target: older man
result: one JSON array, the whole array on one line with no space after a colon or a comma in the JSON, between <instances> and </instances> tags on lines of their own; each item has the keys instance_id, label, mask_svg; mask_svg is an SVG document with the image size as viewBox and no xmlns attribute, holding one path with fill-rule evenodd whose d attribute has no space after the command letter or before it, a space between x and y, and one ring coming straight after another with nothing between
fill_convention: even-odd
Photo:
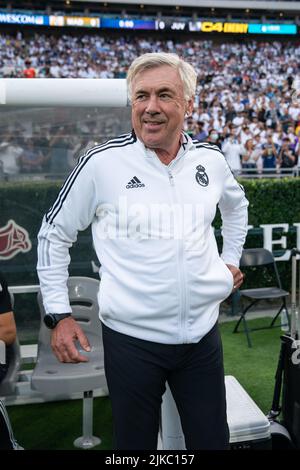
<instances>
[{"instance_id":1,"label":"older man","mask_svg":"<svg viewBox=\"0 0 300 470\"><path fill-rule=\"evenodd\" d=\"M45 318L46 324L53 328L52 347L59 360L67 362L86 361L86 356L79 353L74 344L76 338L88 352L88 340L72 317L66 285L69 259L68 249L76 239L77 232L92 224L93 242L103 270L99 295L100 317L102 322L105 358L105 369L112 406L114 429L114 448L119 449L155 449L157 445L161 399L168 381L180 413L187 449L228 449L229 436L227 423L222 348L217 322L220 302L241 285L243 277L238 267L247 228L247 202L243 190L235 180L219 148L211 144L194 141L182 131L185 115L191 115L196 85L196 73L192 67L174 54L150 53L135 59L128 71L128 88L132 104L132 132L109 141L88 151L66 181L57 199L45 217L39 235L39 254L38 269L45 308L48 313ZM212 224L218 204L223 218L223 253L219 257Z\"/></svg>"}]
</instances>

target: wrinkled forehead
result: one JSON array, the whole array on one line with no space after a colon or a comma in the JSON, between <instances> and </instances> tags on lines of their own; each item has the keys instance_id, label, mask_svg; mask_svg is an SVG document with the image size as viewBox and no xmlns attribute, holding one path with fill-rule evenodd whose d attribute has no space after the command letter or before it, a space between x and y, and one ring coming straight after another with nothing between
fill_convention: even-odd
<instances>
[{"instance_id":1,"label":"wrinkled forehead","mask_svg":"<svg viewBox=\"0 0 300 470\"><path fill-rule=\"evenodd\" d=\"M132 81L132 93L135 93L139 91L148 91L152 90L157 91L161 90L168 89L172 91L183 92L183 83L178 70L168 65L163 65L144 69L137 73L134 77Z\"/></svg>"}]
</instances>

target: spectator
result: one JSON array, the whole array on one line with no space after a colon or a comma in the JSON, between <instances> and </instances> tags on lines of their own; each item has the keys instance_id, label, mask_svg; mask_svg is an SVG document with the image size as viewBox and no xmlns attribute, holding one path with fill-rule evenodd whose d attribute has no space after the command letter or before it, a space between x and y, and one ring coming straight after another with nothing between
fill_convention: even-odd
<instances>
[{"instance_id":1,"label":"spectator","mask_svg":"<svg viewBox=\"0 0 300 470\"><path fill-rule=\"evenodd\" d=\"M254 140L250 138L245 143L244 150L242 153L242 168L245 169L257 169L257 162L261 154L261 150L256 147L255 146Z\"/></svg>"},{"instance_id":2,"label":"spectator","mask_svg":"<svg viewBox=\"0 0 300 470\"><path fill-rule=\"evenodd\" d=\"M293 121L289 113L289 109L287 107L283 107L279 120L280 120L283 130L283 131L287 133L288 131L289 126L293 125Z\"/></svg>"},{"instance_id":3,"label":"spectator","mask_svg":"<svg viewBox=\"0 0 300 470\"><path fill-rule=\"evenodd\" d=\"M23 70L23 74L24 78L34 78L36 77L36 73L35 69L31 66L31 61L30 59L26 59L25 62L25 67L27 67Z\"/></svg>"},{"instance_id":4,"label":"spectator","mask_svg":"<svg viewBox=\"0 0 300 470\"><path fill-rule=\"evenodd\" d=\"M241 172L241 156L244 149L240 141L240 137L236 135L236 129L233 125L231 128L229 137L225 140L222 146L222 150L229 166L233 172L237 174Z\"/></svg>"},{"instance_id":5,"label":"spectator","mask_svg":"<svg viewBox=\"0 0 300 470\"><path fill-rule=\"evenodd\" d=\"M267 141L262 146L262 152L263 168L266 172L270 172L268 171L274 169L275 171L277 163L278 159L278 145L273 142L273 137L271 132L267 136Z\"/></svg>"},{"instance_id":6,"label":"spectator","mask_svg":"<svg viewBox=\"0 0 300 470\"><path fill-rule=\"evenodd\" d=\"M249 126L245 125L243 125L240 133L241 143L244 145L246 142L247 141L253 137L253 135L250 130Z\"/></svg>"},{"instance_id":7,"label":"spectator","mask_svg":"<svg viewBox=\"0 0 300 470\"><path fill-rule=\"evenodd\" d=\"M279 153L278 158L279 167L282 168L292 168L295 166L296 162L296 158L295 154L293 150L293 147L288 137L287 137L285 138L284 138L282 146Z\"/></svg>"},{"instance_id":8,"label":"spectator","mask_svg":"<svg viewBox=\"0 0 300 470\"><path fill-rule=\"evenodd\" d=\"M222 142L219 134L217 130L215 129L211 129L209 132L208 136L206 140L208 142L212 144L216 145L221 149Z\"/></svg>"},{"instance_id":9,"label":"spectator","mask_svg":"<svg viewBox=\"0 0 300 470\"><path fill-rule=\"evenodd\" d=\"M23 151L23 138L14 136L8 129L6 135L3 136L3 140L0 144L0 160L2 163L2 169L5 176L8 177L18 174L20 170L20 157Z\"/></svg>"},{"instance_id":10,"label":"spectator","mask_svg":"<svg viewBox=\"0 0 300 470\"><path fill-rule=\"evenodd\" d=\"M189 116L186 122L185 131L189 136L193 138L196 135L197 131L197 126L193 118Z\"/></svg>"},{"instance_id":11,"label":"spectator","mask_svg":"<svg viewBox=\"0 0 300 470\"><path fill-rule=\"evenodd\" d=\"M21 171L25 173L32 173L41 172L44 163L44 159L40 149L35 147L33 139L27 139L23 151L20 156L20 161Z\"/></svg>"},{"instance_id":12,"label":"spectator","mask_svg":"<svg viewBox=\"0 0 300 470\"><path fill-rule=\"evenodd\" d=\"M197 124L196 134L195 134L194 138L199 141L202 141L206 139L207 135L207 134L204 129L204 123L202 121L198 121Z\"/></svg>"},{"instance_id":13,"label":"spectator","mask_svg":"<svg viewBox=\"0 0 300 470\"><path fill-rule=\"evenodd\" d=\"M294 152L297 142L297 138L296 138L294 126L289 126L287 130L286 136L287 136L290 142L291 148Z\"/></svg>"},{"instance_id":14,"label":"spectator","mask_svg":"<svg viewBox=\"0 0 300 470\"><path fill-rule=\"evenodd\" d=\"M280 114L276 106L276 105L275 101L270 101L269 108L266 112L265 115L266 122L267 126L275 130L277 125L279 121Z\"/></svg>"},{"instance_id":15,"label":"spectator","mask_svg":"<svg viewBox=\"0 0 300 470\"><path fill-rule=\"evenodd\" d=\"M33 147L37 150L38 150L42 157L42 161L41 165L43 171L49 171L50 167L50 165L47 156L48 158L49 152L49 140L50 142L49 133L49 129L44 126L37 126L37 127L33 129L33 133L32 137L33 143Z\"/></svg>"},{"instance_id":16,"label":"spectator","mask_svg":"<svg viewBox=\"0 0 300 470\"><path fill-rule=\"evenodd\" d=\"M68 157L68 153L70 146L67 135L67 126L58 126L52 128L53 135L49 143L49 153L47 157L47 163L50 173L55 174L59 174L66 173L69 169Z\"/></svg>"}]
</instances>

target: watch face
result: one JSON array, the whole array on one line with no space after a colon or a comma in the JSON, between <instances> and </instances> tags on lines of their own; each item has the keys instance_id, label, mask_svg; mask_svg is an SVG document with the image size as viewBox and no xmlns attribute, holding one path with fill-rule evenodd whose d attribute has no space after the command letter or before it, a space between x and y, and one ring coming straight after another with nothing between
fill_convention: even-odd
<instances>
[{"instance_id":1,"label":"watch face","mask_svg":"<svg viewBox=\"0 0 300 470\"><path fill-rule=\"evenodd\" d=\"M51 329L55 328L59 321L72 315L70 314L72 313L57 314L53 314L49 313L44 316L44 322L47 327Z\"/></svg>"},{"instance_id":2,"label":"watch face","mask_svg":"<svg viewBox=\"0 0 300 470\"><path fill-rule=\"evenodd\" d=\"M56 323L55 319L54 318L51 314L46 314L44 318L44 322L47 327L51 329L55 327Z\"/></svg>"}]
</instances>

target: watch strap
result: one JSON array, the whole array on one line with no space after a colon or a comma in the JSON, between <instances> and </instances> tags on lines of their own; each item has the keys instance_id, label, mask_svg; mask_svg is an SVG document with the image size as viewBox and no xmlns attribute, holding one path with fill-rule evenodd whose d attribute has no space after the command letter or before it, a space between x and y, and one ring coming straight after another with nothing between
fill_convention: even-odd
<instances>
[{"instance_id":1,"label":"watch strap","mask_svg":"<svg viewBox=\"0 0 300 470\"><path fill-rule=\"evenodd\" d=\"M59 314L47 313L44 318L44 322L47 327L51 329L54 329L59 322L60 321L66 318L71 316L71 313L65 313Z\"/></svg>"}]
</instances>

